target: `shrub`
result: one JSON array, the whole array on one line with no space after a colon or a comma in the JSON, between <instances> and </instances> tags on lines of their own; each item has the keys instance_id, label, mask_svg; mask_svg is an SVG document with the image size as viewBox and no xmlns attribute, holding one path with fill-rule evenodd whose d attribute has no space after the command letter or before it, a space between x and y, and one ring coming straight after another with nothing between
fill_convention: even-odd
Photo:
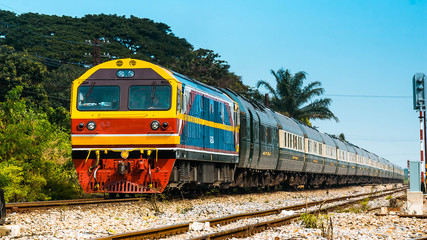
<instances>
[{"instance_id":1,"label":"shrub","mask_svg":"<svg viewBox=\"0 0 427 240\"><path fill-rule=\"evenodd\" d=\"M73 165L71 161L71 146L68 134L64 132L58 127L50 123L46 114L40 110L30 106L25 99L20 99L22 87L18 86L7 93L5 102L0 103L0 188L4 189L6 202L45 200L70 198L79 193L80 189L75 179Z\"/></svg>"}]
</instances>

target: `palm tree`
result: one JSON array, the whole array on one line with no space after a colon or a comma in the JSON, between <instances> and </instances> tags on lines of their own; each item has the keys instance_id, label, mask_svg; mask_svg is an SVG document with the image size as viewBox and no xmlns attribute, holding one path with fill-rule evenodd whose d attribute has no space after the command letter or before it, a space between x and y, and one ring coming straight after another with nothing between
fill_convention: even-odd
<instances>
[{"instance_id":1,"label":"palm tree","mask_svg":"<svg viewBox=\"0 0 427 240\"><path fill-rule=\"evenodd\" d=\"M271 104L272 109L283 114L308 123L312 119L333 119L338 122L338 118L330 111L329 106L331 104L332 100L328 98L317 99L308 103L314 96L319 96L323 94L324 89L320 87L321 83L317 81L309 83L307 86L303 86L303 82L306 78L307 73L302 71L298 72L293 76L288 69L285 70L282 68L276 72L272 70L271 71L276 80L276 88L273 88L268 82L261 80L257 82L257 88L263 86L267 88L272 95Z\"/></svg>"}]
</instances>

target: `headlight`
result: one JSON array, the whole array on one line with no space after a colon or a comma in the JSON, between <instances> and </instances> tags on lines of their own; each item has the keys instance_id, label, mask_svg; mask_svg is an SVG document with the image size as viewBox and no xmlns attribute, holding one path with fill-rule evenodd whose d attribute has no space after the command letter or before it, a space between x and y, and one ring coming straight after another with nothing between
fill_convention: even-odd
<instances>
[{"instance_id":1,"label":"headlight","mask_svg":"<svg viewBox=\"0 0 427 240\"><path fill-rule=\"evenodd\" d=\"M123 159L127 159L129 156L129 152L127 151L123 151L121 152L121 156Z\"/></svg>"},{"instance_id":2,"label":"headlight","mask_svg":"<svg viewBox=\"0 0 427 240\"><path fill-rule=\"evenodd\" d=\"M96 127L96 123L93 121L89 121L87 124L87 129L91 131L95 129Z\"/></svg>"},{"instance_id":3,"label":"headlight","mask_svg":"<svg viewBox=\"0 0 427 240\"><path fill-rule=\"evenodd\" d=\"M134 76L135 74L136 73L132 70L120 70L116 72L116 76L120 78L130 78Z\"/></svg>"},{"instance_id":4,"label":"headlight","mask_svg":"<svg viewBox=\"0 0 427 240\"><path fill-rule=\"evenodd\" d=\"M154 130L158 130L160 126L160 123L156 120L155 120L151 122L151 129Z\"/></svg>"}]
</instances>

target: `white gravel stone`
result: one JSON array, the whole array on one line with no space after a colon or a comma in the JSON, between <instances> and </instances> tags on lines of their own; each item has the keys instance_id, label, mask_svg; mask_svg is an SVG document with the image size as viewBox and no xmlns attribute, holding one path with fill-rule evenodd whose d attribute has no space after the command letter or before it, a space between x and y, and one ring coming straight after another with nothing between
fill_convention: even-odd
<instances>
[{"instance_id":1,"label":"white gravel stone","mask_svg":"<svg viewBox=\"0 0 427 240\"><path fill-rule=\"evenodd\" d=\"M13 213L8 215L12 225L19 226L20 232L18 236L6 236L1 239L89 239L127 232L136 231L187 222L195 222L210 218L215 218L238 213L258 211L315 201L336 197L364 193L391 188L391 186L380 185L375 187L367 186L357 186L338 189L301 191L284 191L269 193L259 193L216 197L210 196L201 199L187 200L178 200L158 202L159 212L154 211L155 207L148 201L143 201L127 203L117 203L68 207L62 207L44 210L37 210L21 213ZM406 219L395 216L379 217L369 214L337 213L333 215L334 236L357 235L371 239L396 239L394 232L399 232L409 237L421 235L426 228L426 220L418 219ZM290 225L275 229L270 233L265 232L253 237L259 239L271 239L302 238L322 239L320 229L306 229L301 227L298 222ZM189 232L185 237L198 236L209 232L205 230L218 231L222 229L267 219L268 217L247 220L227 226L211 226L202 230ZM371 206L385 206L389 202L382 198L382 202L370 201ZM358 238L335 238L339 239L360 239Z\"/></svg>"}]
</instances>

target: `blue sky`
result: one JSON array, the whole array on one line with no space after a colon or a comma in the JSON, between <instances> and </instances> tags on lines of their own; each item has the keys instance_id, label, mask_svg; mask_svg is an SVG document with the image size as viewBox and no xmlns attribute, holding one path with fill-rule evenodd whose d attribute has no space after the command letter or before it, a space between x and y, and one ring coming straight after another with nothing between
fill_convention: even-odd
<instances>
[{"instance_id":1,"label":"blue sky","mask_svg":"<svg viewBox=\"0 0 427 240\"><path fill-rule=\"evenodd\" d=\"M230 65L233 72L242 77L245 84L252 86L260 79L275 83L270 71L284 67L292 72L303 71L308 72L308 81L321 81L325 90L325 95L333 100L331 109L341 121L314 121L313 125L318 126L319 130L333 134L343 133L349 141L381 156L405 168L407 160L419 160L420 154L418 113L412 109L412 75L418 72L427 73L427 0L341 0L255 1L247 0L187 1L183 0L157 1L140 0L136 1L86 1L18 0L10 1L0 0L0 8L18 13L32 12L53 15L79 17L89 14L113 14L149 18L157 22L166 23L178 37L184 38L196 48L204 48L211 49L220 54Z\"/></svg>"}]
</instances>

